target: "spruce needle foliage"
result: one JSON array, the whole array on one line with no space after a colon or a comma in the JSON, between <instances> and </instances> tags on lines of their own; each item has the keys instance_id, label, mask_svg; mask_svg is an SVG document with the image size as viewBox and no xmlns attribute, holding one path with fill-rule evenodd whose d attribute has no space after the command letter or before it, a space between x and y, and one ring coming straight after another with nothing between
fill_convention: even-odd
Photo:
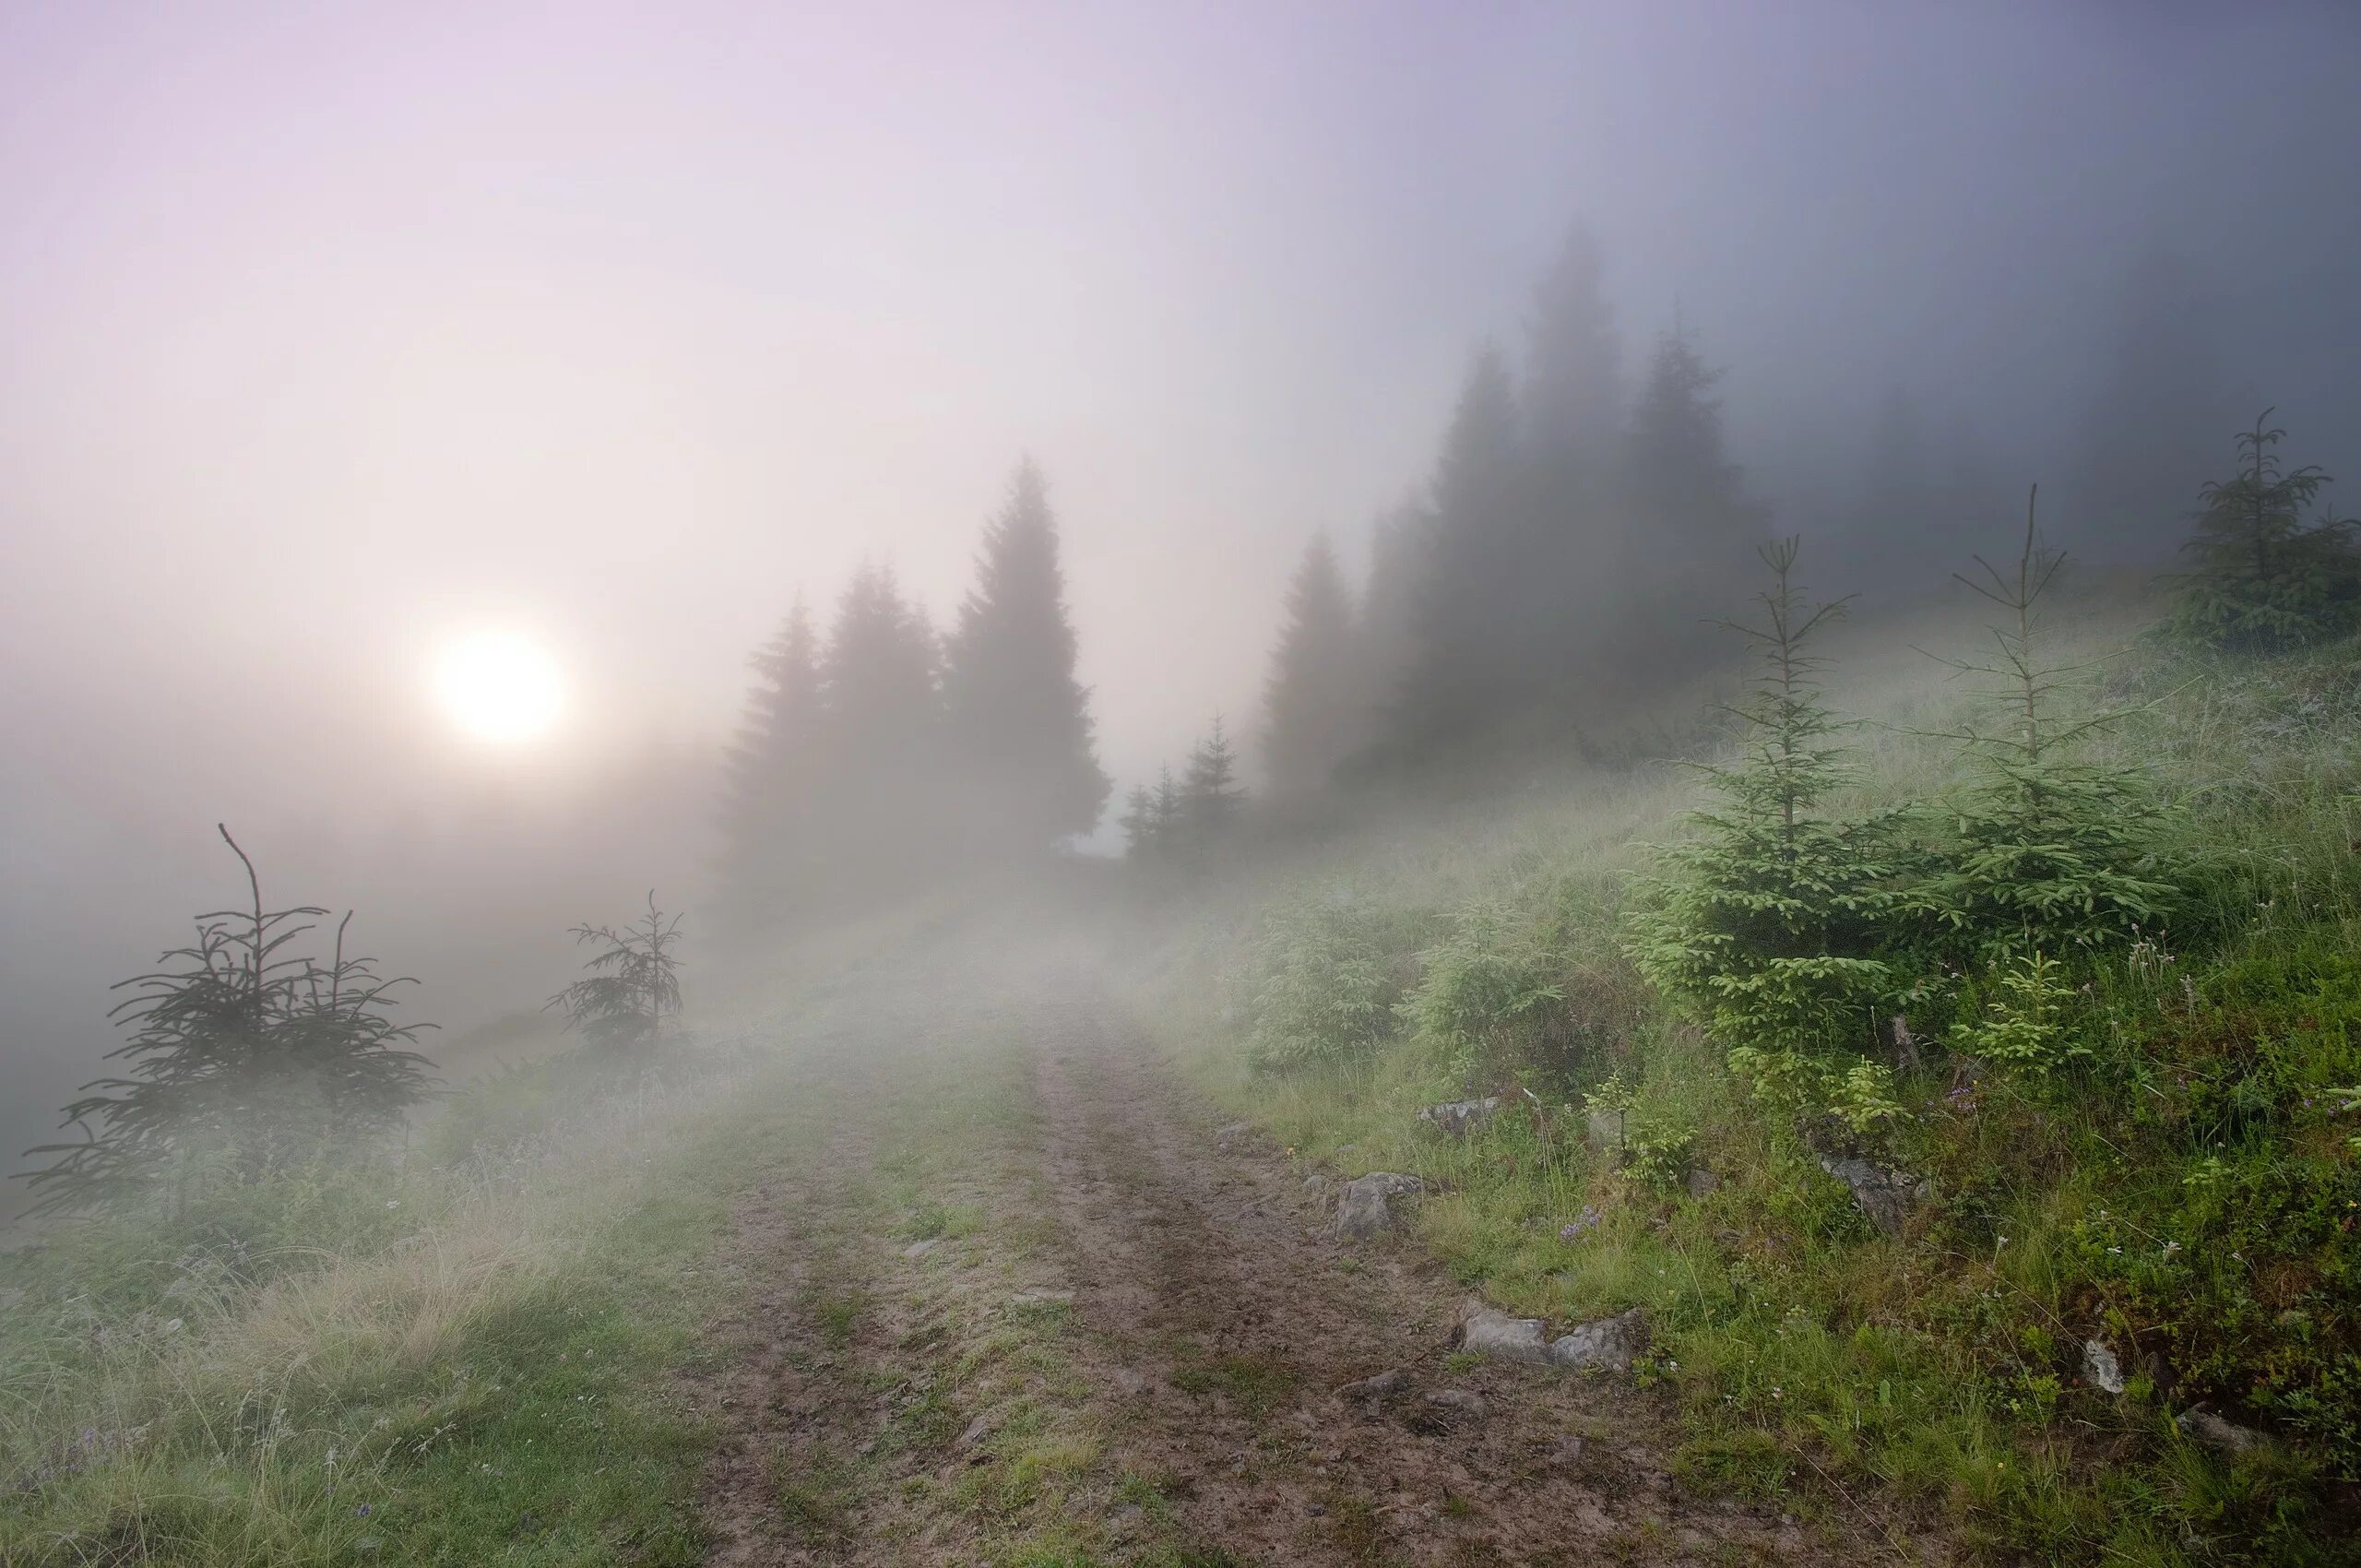
<instances>
[{"instance_id":1,"label":"spruce needle foliage","mask_svg":"<svg viewBox=\"0 0 2361 1568\"><path fill-rule=\"evenodd\" d=\"M1825 814L1822 803L1849 780L1847 750L1833 740L1846 727L1821 700L1812 638L1845 612L1845 599L1812 604L1793 579L1799 541L1791 537L1762 549L1774 585L1761 596L1762 625L1731 624L1758 652L1762 671L1750 695L1728 710L1745 731L1742 756L1736 765L1704 769L1722 803L1689 817L1696 837L1663 850L1661 873L1648 880L1630 927L1629 952L1644 974L1732 1053L1732 1061L1774 1099L1809 1099L1821 1075L1811 1059L1868 1042L1872 1011L1894 983L1889 966L1876 956L1875 922L1892 908L1889 833L1883 821L1848 822Z\"/></svg>"},{"instance_id":2,"label":"spruce needle foliage","mask_svg":"<svg viewBox=\"0 0 2361 1568\"><path fill-rule=\"evenodd\" d=\"M2035 518L2037 486L2029 494L2023 544L2012 569L2005 572L1976 557L1982 577L1956 577L2001 610L2006 618L1992 628L1996 655L1989 662L1942 660L1959 671L1986 677L1999 723L1950 734L1964 748L1975 778L1952 806L1956 838L1913 901L1937 927L1939 944L1984 961L2001 962L2020 954L2128 940L2163 921L2176 895L2172 885L2153 875L2159 808L2130 768L2086 760L2086 742L2127 717L2120 709L2067 718L2058 707L2085 670L2049 661L2041 605L2067 557L2040 546Z\"/></svg>"},{"instance_id":3,"label":"spruce needle foliage","mask_svg":"<svg viewBox=\"0 0 2361 1568\"><path fill-rule=\"evenodd\" d=\"M682 1004L676 955L682 916L663 914L651 889L645 916L623 929L585 925L572 929L578 944L594 944L598 949L584 966L591 972L560 991L547 1005L562 1012L569 1028L579 1031L595 1049L621 1056L642 1056L655 1043L667 1019L678 1016Z\"/></svg>"},{"instance_id":4,"label":"spruce needle foliage","mask_svg":"<svg viewBox=\"0 0 2361 1568\"><path fill-rule=\"evenodd\" d=\"M312 905L271 911L265 906L255 865L224 826L217 828L248 873L250 907L199 915L195 943L162 954L158 969L118 984L128 995L111 1011L129 1036L107 1059L129 1063L125 1075L95 1080L64 1111L65 1125L82 1130L83 1141L42 1146L29 1152L59 1156L54 1164L28 1175L38 1213L137 1202L173 1182L184 1199L196 1185L225 1181L243 1184L329 1158L364 1150L431 1093L433 1063L408 1046L427 1025L396 1025L386 1012L387 992L409 980L379 976L371 958L345 956L346 914L326 963L292 948L328 911Z\"/></svg>"},{"instance_id":5,"label":"spruce needle foliage","mask_svg":"<svg viewBox=\"0 0 2361 1568\"><path fill-rule=\"evenodd\" d=\"M2272 410L2265 409L2253 428L2236 436L2239 465L2233 480L2204 484L2196 534L2183 547L2194 568L2185 579L2170 624L2183 636L2229 652L2278 652L2349 631L2361 617L2361 552L2355 551L2351 520L2328 517L2308 525L2304 517L2331 479L2315 466L2284 471L2274 450L2286 433L2267 424Z\"/></svg>"}]
</instances>

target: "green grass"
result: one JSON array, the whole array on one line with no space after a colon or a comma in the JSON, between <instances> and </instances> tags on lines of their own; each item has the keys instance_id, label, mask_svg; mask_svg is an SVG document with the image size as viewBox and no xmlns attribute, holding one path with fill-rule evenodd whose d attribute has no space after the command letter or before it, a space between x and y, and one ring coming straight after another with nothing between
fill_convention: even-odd
<instances>
[{"instance_id":1,"label":"green grass","mask_svg":"<svg viewBox=\"0 0 2361 1568\"><path fill-rule=\"evenodd\" d=\"M1753 1103L1714 1044L1671 1016L1618 951L1624 886L1690 800L1677 778L1578 773L1502 808L1340 840L1315 858L1216 890L1143 981L1143 1013L1164 1019L1207 1087L1319 1168L1408 1170L1439 1182L1418 1229L1458 1278L1516 1311L1571 1320L1645 1305L1658 1331L1641 1379L1672 1388L1686 1423L1685 1476L1799 1512L1849 1507L1863 1491L1995 1559L2149 1563L2337 1561L2352 1534L2331 1511L2334 1484L2361 1479L2361 1123L2331 1090L2361 1081L2361 648L2349 644L2275 663L2217 660L2127 642L2144 607L2133 601L2082 617L2080 644L2134 717L2100 744L2142 769L2170 806L2163 849L2187 895L2169 926L2129 948L2072 955L2064 1025L2088 1053L2047 1078L1996 1073L1957 1096L1941 1051L1897 1081L1908 1119L1891 1134L1892 1158L1935 1180L1937 1196L1900 1240L1880 1236L1782 1123ZM1865 811L1940 796L1958 775L1938 731L1956 725L1964 696L1897 645L1961 646L1969 628L1856 628L1832 695L1873 724L1856 734L1863 770L1844 808ZM1583 1139L1582 1099L1616 1072L1666 1153L1649 1170L1618 1165ZM2277 1433L2272 1452L2229 1462L2178 1437L2170 1418L2201 1398ZM1955 972L1912 1020L1939 1042L1985 1013L1993 977ZM1464 1142L1418 1128L1418 1105L1496 1090L1514 1108ZM2082 1382L2081 1342L2095 1335L2121 1354L2131 1388L2113 1398ZM1399 1004L1364 1043L1372 979ZM1721 1180L1700 1200L1679 1180L1692 1160ZM1340 954L1333 1006L1317 977ZM1274 1031L1314 1031L1299 1050Z\"/></svg>"}]
</instances>

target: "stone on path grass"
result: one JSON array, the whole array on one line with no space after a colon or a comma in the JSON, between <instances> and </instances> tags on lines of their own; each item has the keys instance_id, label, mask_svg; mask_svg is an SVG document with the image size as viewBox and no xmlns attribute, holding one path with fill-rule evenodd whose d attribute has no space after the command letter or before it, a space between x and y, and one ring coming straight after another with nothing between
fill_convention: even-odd
<instances>
[{"instance_id":1,"label":"stone on path grass","mask_svg":"<svg viewBox=\"0 0 2361 1568\"><path fill-rule=\"evenodd\" d=\"M1464 1137L1472 1130L1491 1119L1502 1104L1500 1097L1492 1096L1476 1099L1442 1103L1423 1108L1418 1114L1418 1121L1453 1136Z\"/></svg>"},{"instance_id":2,"label":"stone on path grass","mask_svg":"<svg viewBox=\"0 0 2361 1568\"><path fill-rule=\"evenodd\" d=\"M1402 1371L1394 1368L1344 1385L1335 1390L1339 1397L1353 1400L1368 1400L1389 1396L1402 1392L1408 1387L1408 1379Z\"/></svg>"},{"instance_id":3,"label":"stone on path grass","mask_svg":"<svg viewBox=\"0 0 2361 1568\"><path fill-rule=\"evenodd\" d=\"M1553 1365L1571 1369L1596 1365L1616 1372L1628 1371L1637 1357L1645 1351L1650 1338L1650 1325L1644 1309L1635 1308L1615 1316L1580 1325L1548 1346L1548 1359Z\"/></svg>"},{"instance_id":4,"label":"stone on path grass","mask_svg":"<svg viewBox=\"0 0 2361 1568\"><path fill-rule=\"evenodd\" d=\"M1370 1240L1397 1227L1402 1221L1394 1207L1396 1200L1423 1191L1424 1183L1417 1177L1393 1172L1372 1172L1348 1182L1343 1190L1335 1224L1336 1236L1345 1240Z\"/></svg>"},{"instance_id":5,"label":"stone on path grass","mask_svg":"<svg viewBox=\"0 0 2361 1568\"><path fill-rule=\"evenodd\" d=\"M1551 1359L1542 1320L1516 1317L1485 1305L1471 1308L1462 1319L1454 1339L1459 1349L1498 1359L1546 1365Z\"/></svg>"},{"instance_id":6,"label":"stone on path grass","mask_svg":"<svg viewBox=\"0 0 2361 1568\"><path fill-rule=\"evenodd\" d=\"M1915 1177L1860 1158L1837 1158L1824 1156L1819 1160L1822 1170L1849 1188L1857 1206L1881 1233L1891 1237L1901 1234L1909 1209L1928 1194L1928 1184Z\"/></svg>"},{"instance_id":7,"label":"stone on path grass","mask_svg":"<svg viewBox=\"0 0 2361 1568\"><path fill-rule=\"evenodd\" d=\"M2082 1368L2085 1378L2093 1384L2109 1395L2122 1395L2127 1386L2118 1359L2111 1348L2099 1338L2084 1340L2082 1347Z\"/></svg>"},{"instance_id":8,"label":"stone on path grass","mask_svg":"<svg viewBox=\"0 0 2361 1568\"><path fill-rule=\"evenodd\" d=\"M1488 1404L1478 1396L1469 1391L1455 1389L1447 1389L1430 1393L1427 1396L1428 1405L1444 1416L1461 1420L1476 1421L1484 1420L1489 1412Z\"/></svg>"},{"instance_id":9,"label":"stone on path grass","mask_svg":"<svg viewBox=\"0 0 2361 1568\"><path fill-rule=\"evenodd\" d=\"M1070 1289L1039 1288L1029 1288L1014 1294L1010 1300L1010 1306L1022 1309L1072 1304L1074 1293Z\"/></svg>"},{"instance_id":10,"label":"stone on path grass","mask_svg":"<svg viewBox=\"0 0 2361 1568\"><path fill-rule=\"evenodd\" d=\"M2270 1441L2265 1433L2233 1422L2206 1409L2201 1405L2193 1407L2177 1417L2174 1422L2179 1431L2200 1443L2225 1455L2234 1457L2247 1454L2265 1445Z\"/></svg>"}]
</instances>

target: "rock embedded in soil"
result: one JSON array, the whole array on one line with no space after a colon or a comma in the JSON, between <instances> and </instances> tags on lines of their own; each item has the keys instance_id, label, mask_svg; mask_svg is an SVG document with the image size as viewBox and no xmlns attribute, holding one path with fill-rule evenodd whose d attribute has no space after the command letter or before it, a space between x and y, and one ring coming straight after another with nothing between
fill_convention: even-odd
<instances>
[{"instance_id":1,"label":"rock embedded in soil","mask_svg":"<svg viewBox=\"0 0 2361 1568\"><path fill-rule=\"evenodd\" d=\"M2118 1359L2111 1348L2098 1338L2089 1338L2082 1343L2082 1368L2085 1378L2094 1385L2111 1396L2125 1393L2126 1384Z\"/></svg>"},{"instance_id":2,"label":"rock embedded in soil","mask_svg":"<svg viewBox=\"0 0 2361 1568\"><path fill-rule=\"evenodd\" d=\"M1480 1396L1469 1391L1457 1389L1447 1389L1430 1393L1427 1396L1427 1403L1441 1414L1448 1418L1467 1421L1480 1421L1489 1415L1489 1406Z\"/></svg>"},{"instance_id":3,"label":"rock embedded in soil","mask_svg":"<svg viewBox=\"0 0 2361 1568\"><path fill-rule=\"evenodd\" d=\"M1367 1378L1345 1384L1336 1391L1339 1396L1350 1400L1370 1400L1392 1396L1402 1392L1408 1387L1408 1379L1402 1371L1395 1369L1382 1372Z\"/></svg>"},{"instance_id":4,"label":"rock embedded in soil","mask_svg":"<svg viewBox=\"0 0 2361 1568\"><path fill-rule=\"evenodd\" d=\"M2265 1445L2270 1440L2265 1433L2233 1422L2196 1405L2175 1419L2175 1424L2179 1431L2202 1445L2228 1456L2242 1455Z\"/></svg>"},{"instance_id":5,"label":"rock embedded in soil","mask_svg":"<svg viewBox=\"0 0 2361 1568\"><path fill-rule=\"evenodd\" d=\"M1055 1305L1071 1305L1074 1300L1074 1292L1070 1289L1058 1289L1039 1288L1031 1288L1015 1293L1010 1300L1011 1307L1030 1308Z\"/></svg>"},{"instance_id":6,"label":"rock embedded in soil","mask_svg":"<svg viewBox=\"0 0 2361 1568\"><path fill-rule=\"evenodd\" d=\"M1514 1317L1488 1306L1471 1307L1462 1320L1453 1337L1455 1346L1463 1350L1489 1357L1534 1364L1548 1364L1552 1358L1542 1320Z\"/></svg>"},{"instance_id":7,"label":"rock embedded in soil","mask_svg":"<svg viewBox=\"0 0 2361 1568\"><path fill-rule=\"evenodd\" d=\"M1645 1309L1635 1308L1615 1316L1580 1325L1548 1345L1546 1356L1551 1364L1569 1369L1597 1366L1617 1372L1628 1371L1635 1360L1647 1349L1651 1331Z\"/></svg>"},{"instance_id":8,"label":"rock embedded in soil","mask_svg":"<svg viewBox=\"0 0 2361 1568\"><path fill-rule=\"evenodd\" d=\"M1819 1161L1824 1171L1847 1186L1859 1208L1880 1232L1890 1237L1901 1235L1910 1208L1929 1195L1929 1184L1915 1177L1858 1157L1839 1158L1822 1156Z\"/></svg>"},{"instance_id":9,"label":"rock embedded in soil","mask_svg":"<svg viewBox=\"0 0 2361 1568\"><path fill-rule=\"evenodd\" d=\"M924 1258L940 1245L940 1238L931 1238L913 1242L902 1249L902 1254L906 1259L916 1260Z\"/></svg>"},{"instance_id":10,"label":"rock embedded in soil","mask_svg":"<svg viewBox=\"0 0 2361 1568\"><path fill-rule=\"evenodd\" d=\"M1215 1139L1217 1145L1224 1146L1251 1136L1253 1130L1252 1124L1244 1122L1237 1122L1223 1125L1215 1132Z\"/></svg>"},{"instance_id":11,"label":"rock embedded in soil","mask_svg":"<svg viewBox=\"0 0 2361 1568\"><path fill-rule=\"evenodd\" d=\"M1394 1206L1397 1200L1421 1192L1425 1184L1415 1177L1396 1172L1372 1172L1348 1182L1343 1190L1335 1224L1335 1233L1342 1240L1370 1240L1400 1226L1401 1218Z\"/></svg>"},{"instance_id":12,"label":"rock embedded in soil","mask_svg":"<svg viewBox=\"0 0 2361 1568\"><path fill-rule=\"evenodd\" d=\"M1442 1103L1423 1108L1418 1114L1418 1121L1456 1137L1464 1137L1470 1132L1491 1119L1501 1108L1501 1100L1497 1095L1476 1099Z\"/></svg>"},{"instance_id":13,"label":"rock embedded in soil","mask_svg":"<svg viewBox=\"0 0 2361 1568\"><path fill-rule=\"evenodd\" d=\"M1722 1178L1714 1172L1702 1167L1690 1170L1685 1176L1685 1187L1692 1199L1702 1200L1709 1196L1722 1185Z\"/></svg>"}]
</instances>

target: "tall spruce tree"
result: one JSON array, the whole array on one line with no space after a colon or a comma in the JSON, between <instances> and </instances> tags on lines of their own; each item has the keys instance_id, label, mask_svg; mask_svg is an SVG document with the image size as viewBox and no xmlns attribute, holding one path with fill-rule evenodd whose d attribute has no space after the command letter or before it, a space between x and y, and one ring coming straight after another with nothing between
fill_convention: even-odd
<instances>
[{"instance_id":1,"label":"tall spruce tree","mask_svg":"<svg viewBox=\"0 0 2361 1568\"><path fill-rule=\"evenodd\" d=\"M1742 494L1739 468L1728 459L1718 402L1711 394L1720 373L1706 366L1690 334L1678 326L1660 337L1631 419L1624 457L1624 488L1632 534L1618 643L1627 676L1664 671L1695 660L1698 640L1687 634L1699 619L1715 617L1736 593L1747 559L1762 545L1762 514Z\"/></svg>"},{"instance_id":2,"label":"tall spruce tree","mask_svg":"<svg viewBox=\"0 0 2361 1568\"><path fill-rule=\"evenodd\" d=\"M819 750L819 813L826 841L829 873L822 881L837 902L905 890L934 871L946 849L942 826L947 806L942 766L936 641L922 612L904 599L890 570L872 564L858 572L840 600L820 670L824 715Z\"/></svg>"},{"instance_id":3,"label":"tall spruce tree","mask_svg":"<svg viewBox=\"0 0 2361 1568\"><path fill-rule=\"evenodd\" d=\"M1359 645L1350 593L1334 549L1323 532L1313 537L1288 588L1285 604L1286 617L1265 686L1263 754L1273 796L1306 795L1326 787L1338 765L1367 740L1363 688L1364 653Z\"/></svg>"},{"instance_id":4,"label":"tall spruce tree","mask_svg":"<svg viewBox=\"0 0 2361 1568\"><path fill-rule=\"evenodd\" d=\"M1487 344L1471 362L1431 484L1432 526L1414 609L1414 645L1400 693L1389 713L1390 738L1406 755L1430 752L1489 729L1520 704L1536 673L1512 630L1507 608L1521 601L1534 570L1522 505L1520 413L1506 363L1497 349Z\"/></svg>"},{"instance_id":5,"label":"tall spruce tree","mask_svg":"<svg viewBox=\"0 0 2361 1568\"><path fill-rule=\"evenodd\" d=\"M1526 339L1522 401L1524 445L1519 478L1517 569L1506 578L1496 611L1498 633L1514 647L1514 665L1525 677L1517 703L1559 694L1618 634L1604 612L1619 601L1633 573L1654 558L1631 555L1619 517L1618 442L1625 421L1621 344L1606 292L1603 255L1588 225L1576 222L1536 290Z\"/></svg>"},{"instance_id":6,"label":"tall spruce tree","mask_svg":"<svg viewBox=\"0 0 2361 1568\"><path fill-rule=\"evenodd\" d=\"M719 871L727 908L742 921L762 924L784 915L797 895L797 884L813 851L815 792L820 781L814 749L821 740L823 708L817 638L808 609L799 598L777 635L749 658L754 680L740 731L725 756L721 828L723 847Z\"/></svg>"},{"instance_id":7,"label":"tall spruce tree","mask_svg":"<svg viewBox=\"0 0 2361 1568\"><path fill-rule=\"evenodd\" d=\"M1086 691L1075 679L1076 642L1065 604L1057 531L1042 472L1029 457L1016 469L1003 509L987 524L978 561L978 578L945 648L943 691L947 738L967 803L967 828L981 847L1022 852L1044 850L1060 837L1089 832L1097 824L1112 785L1096 760Z\"/></svg>"}]
</instances>

